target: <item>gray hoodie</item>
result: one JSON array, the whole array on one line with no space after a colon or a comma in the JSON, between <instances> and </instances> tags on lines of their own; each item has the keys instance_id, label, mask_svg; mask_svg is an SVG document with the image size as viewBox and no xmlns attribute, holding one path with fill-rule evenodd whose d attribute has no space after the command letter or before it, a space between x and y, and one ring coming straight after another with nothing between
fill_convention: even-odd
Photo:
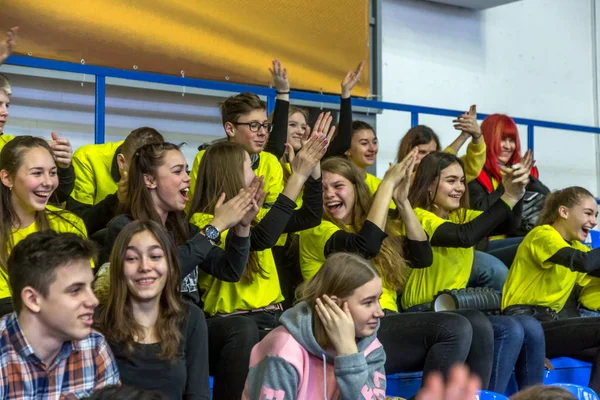
<instances>
[{"instance_id":1,"label":"gray hoodie","mask_svg":"<svg viewBox=\"0 0 600 400\"><path fill-rule=\"evenodd\" d=\"M307 303L303 302L284 312L280 319L282 325L271 332L253 348L250 361L250 369L242 399L247 400L311 400L315 399L370 400L385 399L386 381L384 366L386 358L384 350L375 333L371 336L357 340L358 353L350 355L333 357L327 355L317 342L312 331L312 313Z\"/></svg>"}]
</instances>

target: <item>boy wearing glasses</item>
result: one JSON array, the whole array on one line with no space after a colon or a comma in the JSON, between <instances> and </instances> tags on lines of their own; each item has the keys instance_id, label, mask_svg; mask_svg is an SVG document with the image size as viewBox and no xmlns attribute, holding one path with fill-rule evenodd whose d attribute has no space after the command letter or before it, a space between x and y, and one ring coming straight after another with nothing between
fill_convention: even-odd
<instances>
[{"instance_id":1,"label":"boy wearing glasses","mask_svg":"<svg viewBox=\"0 0 600 400\"><path fill-rule=\"evenodd\" d=\"M252 163L252 167L256 175L264 177L264 191L268 193L265 202L266 208L275 202L278 196L283 190L283 171L279 160L273 155L263 150L273 129L273 124L269 123L266 103L253 93L242 93L228 98L220 105L223 125L228 140L240 144L249 153ZM201 148L195 158L190 176L191 178L189 194L193 195L195 188L199 166L205 150ZM191 195L187 205L193 203Z\"/></svg>"}]
</instances>

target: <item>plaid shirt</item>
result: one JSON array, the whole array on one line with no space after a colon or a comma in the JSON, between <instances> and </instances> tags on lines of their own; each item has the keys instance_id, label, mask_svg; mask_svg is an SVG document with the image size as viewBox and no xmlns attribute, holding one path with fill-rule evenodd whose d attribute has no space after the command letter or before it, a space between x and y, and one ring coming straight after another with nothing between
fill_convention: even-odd
<instances>
[{"instance_id":1,"label":"plaid shirt","mask_svg":"<svg viewBox=\"0 0 600 400\"><path fill-rule=\"evenodd\" d=\"M0 319L0 399L47 399L51 400L68 399L77 399L91 395L94 391L102 387L119 383L119 373L110 348L102 335L93 331L86 339L64 343L56 358L50 366L46 366L36 355L22 331L15 312Z\"/></svg>"}]
</instances>

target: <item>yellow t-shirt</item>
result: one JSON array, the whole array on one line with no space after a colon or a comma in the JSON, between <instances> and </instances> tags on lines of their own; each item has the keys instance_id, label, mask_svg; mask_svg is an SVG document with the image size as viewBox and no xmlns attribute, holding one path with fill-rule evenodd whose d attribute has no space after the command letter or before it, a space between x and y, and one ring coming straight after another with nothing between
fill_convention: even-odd
<instances>
[{"instance_id":1,"label":"yellow t-shirt","mask_svg":"<svg viewBox=\"0 0 600 400\"><path fill-rule=\"evenodd\" d=\"M367 173L365 173L365 184L367 185L372 196L375 196L375 194L382 180L379 178L371 174ZM391 200L389 208L392 209L396 209L396 206L393 200Z\"/></svg>"},{"instance_id":2,"label":"yellow t-shirt","mask_svg":"<svg viewBox=\"0 0 600 400\"><path fill-rule=\"evenodd\" d=\"M0 152L7 143L13 139L14 139L15 136L11 135L1 134L0 137Z\"/></svg>"},{"instance_id":3,"label":"yellow t-shirt","mask_svg":"<svg viewBox=\"0 0 600 400\"><path fill-rule=\"evenodd\" d=\"M334 233L341 230L336 225L329 221L323 220L319 226L299 232L299 243L300 265L302 275L305 280L309 279L317 273L326 259L324 252L325 245ZM382 308L393 311L399 311L396 303L397 295L395 291L386 288L387 284L383 281L383 289L380 303ZM352 228L348 227L352 233Z\"/></svg>"},{"instance_id":4,"label":"yellow t-shirt","mask_svg":"<svg viewBox=\"0 0 600 400\"><path fill-rule=\"evenodd\" d=\"M590 251L588 247L576 241L569 243L563 238L556 229L549 225L543 225L535 228L528 233L519 247L503 288L502 309L514 305L534 305L548 307L557 312L562 310L575 284L586 285L590 282L590 278L585 273L575 272L564 266L548 262L548 259L561 249L569 247L585 252Z\"/></svg>"},{"instance_id":5,"label":"yellow t-shirt","mask_svg":"<svg viewBox=\"0 0 600 400\"><path fill-rule=\"evenodd\" d=\"M582 306L590 310L596 311L600 311L600 278L588 276L591 282L584 287L580 294L579 301Z\"/></svg>"},{"instance_id":6,"label":"yellow t-shirt","mask_svg":"<svg viewBox=\"0 0 600 400\"><path fill-rule=\"evenodd\" d=\"M123 141L115 143L111 142L103 144L96 144L84 145L74 152L72 161L76 177L74 188L70 196L78 202L89 205L95 205L104 199L107 195L114 194L118 188L118 182L115 182L111 174L114 156L116 151L123 143Z\"/></svg>"},{"instance_id":7,"label":"yellow t-shirt","mask_svg":"<svg viewBox=\"0 0 600 400\"><path fill-rule=\"evenodd\" d=\"M435 296L441 291L448 289L461 289L466 287L472 270L474 254L474 248L444 247L432 246L433 256L433 263L429 268L411 269L409 277L402 296L402 305L404 309L425 303L432 302ZM460 215L458 211L450 213L449 218L444 219L427 210L416 208L415 213L427 235L431 239L440 225L449 222L456 224L470 222L483 212L472 210L466 210L465 220L460 222Z\"/></svg>"},{"instance_id":8,"label":"yellow t-shirt","mask_svg":"<svg viewBox=\"0 0 600 400\"><path fill-rule=\"evenodd\" d=\"M49 221L50 228L60 233L74 233L84 238L87 238L87 233L84 222L79 217L72 213L47 204L46 209L51 212L47 213ZM13 229L12 236L13 242L13 246L15 246L29 235L38 231L36 224L35 222L25 228L17 229ZM8 277L5 271L7 266L0 267L0 299L11 297L8 281Z\"/></svg>"},{"instance_id":9,"label":"yellow t-shirt","mask_svg":"<svg viewBox=\"0 0 600 400\"><path fill-rule=\"evenodd\" d=\"M251 283L243 278L238 282L224 282L199 270L198 284L200 291L204 293L202 299L204 306L204 310L208 315L227 314L237 311L244 311L256 309L283 302L284 297L281 291L277 270L271 249L256 252L259 262L267 277L265 279L256 273ZM195 213L189 221L202 229L214 218L211 214ZM225 244L228 230L222 232L221 248L225 248Z\"/></svg>"},{"instance_id":10,"label":"yellow t-shirt","mask_svg":"<svg viewBox=\"0 0 600 400\"><path fill-rule=\"evenodd\" d=\"M303 189L298 196L296 200L296 209L298 209L302 207L303 201L302 197L303 195ZM288 173L288 177L292 173L291 166L289 162L288 162L283 166L282 166L286 171ZM283 192L283 187L282 190Z\"/></svg>"},{"instance_id":11,"label":"yellow t-shirt","mask_svg":"<svg viewBox=\"0 0 600 400\"><path fill-rule=\"evenodd\" d=\"M466 154L460 159L463 161L465 169L466 181L469 182L477 178L485 165L486 159L486 145L482 137L477 145L472 142L472 141L468 144ZM456 155L456 153L448 146L444 151L444 152Z\"/></svg>"},{"instance_id":12,"label":"yellow t-shirt","mask_svg":"<svg viewBox=\"0 0 600 400\"><path fill-rule=\"evenodd\" d=\"M254 171L257 176L264 176L264 189L268 194L265 200L265 204L270 204L274 203L284 187L283 182L283 169L278 159L273 155L267 152L261 152L259 155L260 158L258 168ZM190 174L191 179L189 193L188 210L192 203L200 164L205 150L200 150L196 156Z\"/></svg>"}]
</instances>

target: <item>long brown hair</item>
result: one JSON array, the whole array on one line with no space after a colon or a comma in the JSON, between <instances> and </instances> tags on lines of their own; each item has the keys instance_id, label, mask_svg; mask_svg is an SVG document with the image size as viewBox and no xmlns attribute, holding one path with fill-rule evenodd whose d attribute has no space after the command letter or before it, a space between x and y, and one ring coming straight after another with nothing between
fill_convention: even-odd
<instances>
[{"instance_id":1,"label":"long brown hair","mask_svg":"<svg viewBox=\"0 0 600 400\"><path fill-rule=\"evenodd\" d=\"M562 206L569 208L579 204L584 197L589 197L594 198L594 196L586 189L582 187L575 186L555 191L548 195L544 202L544 205L537 221L537 225L552 225L559 218L559 207Z\"/></svg>"},{"instance_id":2,"label":"long brown hair","mask_svg":"<svg viewBox=\"0 0 600 400\"><path fill-rule=\"evenodd\" d=\"M322 348L326 349L331 342L320 320L315 311L316 300L324 295L333 296L343 299L351 296L356 289L367 283L376 277L379 277L379 273L372 263L356 254L344 253L336 253L329 256L315 275L310 279L300 284L296 291L296 303L304 301L308 304L313 314L313 332L316 340Z\"/></svg>"},{"instance_id":3,"label":"long brown hair","mask_svg":"<svg viewBox=\"0 0 600 400\"><path fill-rule=\"evenodd\" d=\"M409 129L400 141L396 159L398 163L407 156L413 148L419 145L428 144L433 140L436 144L436 151L440 151L440 143L439 138L435 132L429 127L425 125L418 125Z\"/></svg>"},{"instance_id":4,"label":"long brown hair","mask_svg":"<svg viewBox=\"0 0 600 400\"><path fill-rule=\"evenodd\" d=\"M219 142L208 147L203 155L198 172L192 205L189 214L189 219L196 213L201 213L214 215L216 203L222 193L226 193L226 199L233 199L245 185L243 174L243 165L247 152L241 145L231 142ZM243 274L243 278L252 281L252 277L257 274L264 278L269 277L260 264L256 252L251 252L248 263Z\"/></svg>"},{"instance_id":5,"label":"long brown hair","mask_svg":"<svg viewBox=\"0 0 600 400\"><path fill-rule=\"evenodd\" d=\"M44 148L54 158L52 151L46 140L37 137L27 136L17 136L5 145L0 154L0 171L4 170L14 179L26 156L29 151L34 148ZM3 184L0 185L0 267L6 271L8 256L14 245L12 232L13 226L19 226L21 229L21 222L12 203L11 189ZM44 231L50 229L49 214L62 219L79 230L72 222L60 216L67 211L54 212L47 209L44 211L35 211L34 220L38 231Z\"/></svg>"},{"instance_id":6,"label":"long brown hair","mask_svg":"<svg viewBox=\"0 0 600 400\"><path fill-rule=\"evenodd\" d=\"M142 146L134 153L129 171L128 188L128 201L124 208L124 212L130 214L134 219L155 221L162 224L162 222L156 210L150 191L146 185L144 176L149 175L156 178L158 168L164 164L164 157L166 152L172 150L180 151L180 146L166 142L164 143L153 143ZM174 233L177 245L185 243L189 238L189 228L183 211L171 211L168 214L165 224L167 230Z\"/></svg>"},{"instance_id":7,"label":"long brown hair","mask_svg":"<svg viewBox=\"0 0 600 400\"><path fill-rule=\"evenodd\" d=\"M160 349L159 358L169 360L175 360L177 356L182 337L180 326L184 318L183 303L180 292L181 281L175 245L171 239L169 234L160 223L148 220L131 222L118 234L110 256L110 292L106 298L99 298L102 305L96 319L96 326L106 337L110 341L124 345L127 352L134 352L135 338L144 337L143 329L134 318L131 307L129 290L124 277L124 261L127 249L132 239L137 233L150 232L158 242L165 255L168 268L165 286L161 294L159 305L159 313L155 328Z\"/></svg>"},{"instance_id":8,"label":"long brown hair","mask_svg":"<svg viewBox=\"0 0 600 400\"><path fill-rule=\"evenodd\" d=\"M461 159L454 155L443 152L432 152L423 158L418 167L409 191L408 199L415 209L418 207L433 212L436 206L434 202L439 186L439 179L443 170L455 163L459 164L464 174L464 165ZM460 223L466 222L466 212L469 208L469 197L468 188L465 182L465 191L460 200L460 208L457 210ZM435 191L431 192L430 187L435 183Z\"/></svg>"},{"instance_id":9,"label":"long brown hair","mask_svg":"<svg viewBox=\"0 0 600 400\"><path fill-rule=\"evenodd\" d=\"M401 290L406 282L409 271L403 255L403 246L400 237L400 224L388 218L385 231L389 235L383 242L378 255L372 260L378 269L387 288L394 291ZM323 172L328 172L340 175L352 183L355 195L355 199L352 209L352 221L353 231L357 232L361 230L371 207L373 199L368 187L364 181L364 173L349 160L341 157L331 157L322 162L321 168ZM335 218L324 208L324 219L328 220L344 231L350 231L344 222Z\"/></svg>"}]
</instances>

